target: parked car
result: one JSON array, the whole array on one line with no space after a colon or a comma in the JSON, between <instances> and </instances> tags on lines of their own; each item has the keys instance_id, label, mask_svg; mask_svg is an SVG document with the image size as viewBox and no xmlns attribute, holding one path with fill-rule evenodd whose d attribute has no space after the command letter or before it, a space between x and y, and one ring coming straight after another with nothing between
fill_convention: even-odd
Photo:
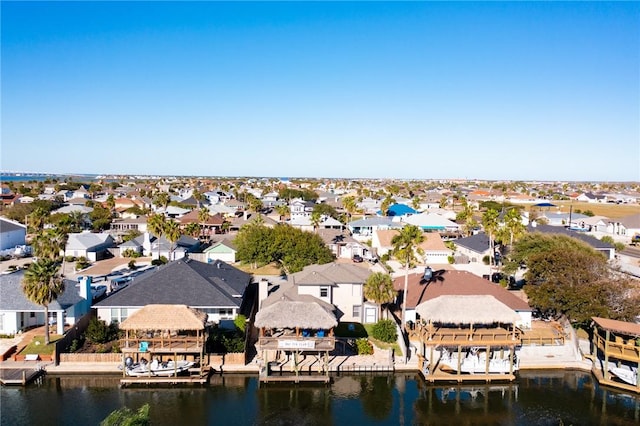
<instances>
[{"instance_id":1,"label":"parked car","mask_svg":"<svg viewBox=\"0 0 640 426\"><path fill-rule=\"evenodd\" d=\"M357 255L353 255L352 260L356 263L362 263L364 259L359 255L355 254Z\"/></svg>"}]
</instances>

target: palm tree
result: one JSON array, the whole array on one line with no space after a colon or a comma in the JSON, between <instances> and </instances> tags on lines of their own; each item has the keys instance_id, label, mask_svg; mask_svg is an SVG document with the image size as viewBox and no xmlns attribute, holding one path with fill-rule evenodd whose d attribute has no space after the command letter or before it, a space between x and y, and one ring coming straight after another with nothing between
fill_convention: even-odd
<instances>
[{"instance_id":1,"label":"palm tree","mask_svg":"<svg viewBox=\"0 0 640 426\"><path fill-rule=\"evenodd\" d=\"M193 222L188 224L184 227L184 229L185 233L197 239L200 234L200 225L197 223Z\"/></svg>"},{"instance_id":2,"label":"palm tree","mask_svg":"<svg viewBox=\"0 0 640 426\"><path fill-rule=\"evenodd\" d=\"M393 256L403 264L405 268L405 274L403 300L402 315L402 323L404 326L406 313L406 305L408 293L408 278L409 270L417 260L416 253L421 256L424 252L419 246L424 240L424 234L421 228L414 225L408 225L401 229L399 233L392 238L393 251L392 252Z\"/></svg>"},{"instance_id":3,"label":"palm tree","mask_svg":"<svg viewBox=\"0 0 640 426\"><path fill-rule=\"evenodd\" d=\"M59 265L53 260L46 258L40 258L29 267L25 273L22 283L22 290L26 297L32 302L44 307L45 321L45 344L50 344L48 311L49 304L56 300L64 291L65 287L64 283L57 273L59 269Z\"/></svg>"},{"instance_id":4,"label":"palm tree","mask_svg":"<svg viewBox=\"0 0 640 426\"><path fill-rule=\"evenodd\" d=\"M388 194L382 202L381 207L381 211L383 216L387 216L388 211L389 207L395 203L396 201L392 196L391 194Z\"/></svg>"},{"instance_id":5,"label":"palm tree","mask_svg":"<svg viewBox=\"0 0 640 426\"><path fill-rule=\"evenodd\" d=\"M154 196L154 204L155 202L156 206L161 206L165 211L171 200L171 198L169 194L165 192L160 192Z\"/></svg>"},{"instance_id":6,"label":"palm tree","mask_svg":"<svg viewBox=\"0 0 640 426\"><path fill-rule=\"evenodd\" d=\"M198 214L198 219L200 223L201 235L202 236L206 228L206 224L210 216L210 212L207 207L203 207L199 209Z\"/></svg>"},{"instance_id":7,"label":"palm tree","mask_svg":"<svg viewBox=\"0 0 640 426\"><path fill-rule=\"evenodd\" d=\"M490 271L491 271L494 260L495 255L494 242L495 235L498 230L499 222L499 215L498 211L493 209L489 209L483 214L482 219L482 223L483 227L489 238L490 254L489 261Z\"/></svg>"},{"instance_id":8,"label":"palm tree","mask_svg":"<svg viewBox=\"0 0 640 426\"><path fill-rule=\"evenodd\" d=\"M280 219L283 220L290 214L290 209L288 205L284 204L280 204L275 208L277 212L280 216Z\"/></svg>"},{"instance_id":9,"label":"palm tree","mask_svg":"<svg viewBox=\"0 0 640 426\"><path fill-rule=\"evenodd\" d=\"M159 239L164 233L166 222L165 216L161 214L155 214L149 218L147 224L149 231L157 237L158 249L158 261L160 258L160 250Z\"/></svg>"},{"instance_id":10,"label":"palm tree","mask_svg":"<svg viewBox=\"0 0 640 426\"><path fill-rule=\"evenodd\" d=\"M314 229L314 232L317 233L320 224L322 219L321 213L318 211L313 211L311 215L311 223Z\"/></svg>"},{"instance_id":11,"label":"palm tree","mask_svg":"<svg viewBox=\"0 0 640 426\"><path fill-rule=\"evenodd\" d=\"M519 210L515 208L510 208L504 216L504 221L505 227L509 235L509 246L512 246L515 240L519 239L527 231L522 221L521 215Z\"/></svg>"},{"instance_id":12,"label":"palm tree","mask_svg":"<svg viewBox=\"0 0 640 426\"><path fill-rule=\"evenodd\" d=\"M389 274L381 272L376 272L369 276L369 277L365 283L364 288L364 295L367 299L379 304L379 319L382 319L382 312L383 304L387 304L393 302L397 294L393 287L393 282Z\"/></svg>"},{"instance_id":13,"label":"palm tree","mask_svg":"<svg viewBox=\"0 0 640 426\"><path fill-rule=\"evenodd\" d=\"M50 229L37 235L32 242L34 255L39 258L46 258L54 261L58 259L60 255L60 252L64 250L69 235L61 228L53 228L55 229Z\"/></svg>"},{"instance_id":14,"label":"palm tree","mask_svg":"<svg viewBox=\"0 0 640 426\"><path fill-rule=\"evenodd\" d=\"M348 216L348 222L352 221L351 220L352 214L357 211L357 205L355 197L351 196L348 196L343 199L343 206Z\"/></svg>"},{"instance_id":15,"label":"palm tree","mask_svg":"<svg viewBox=\"0 0 640 426\"><path fill-rule=\"evenodd\" d=\"M165 226L164 231L166 238L170 243L170 250L169 259L170 261L174 260L173 255L175 243L180 239L181 235L181 231L178 223L173 220L169 220Z\"/></svg>"}]
</instances>

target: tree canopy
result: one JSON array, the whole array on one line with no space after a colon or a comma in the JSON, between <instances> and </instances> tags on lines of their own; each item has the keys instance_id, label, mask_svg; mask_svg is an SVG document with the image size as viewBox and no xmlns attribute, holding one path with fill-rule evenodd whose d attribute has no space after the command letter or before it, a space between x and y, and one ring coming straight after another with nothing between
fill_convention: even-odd
<instances>
[{"instance_id":1,"label":"tree canopy","mask_svg":"<svg viewBox=\"0 0 640 426\"><path fill-rule=\"evenodd\" d=\"M49 333L48 310L49 304L56 300L65 290L65 284L58 274L59 266L54 260L47 258L39 258L36 262L32 263L25 273L22 282L22 289L27 299L38 305L43 306L45 314L45 344L49 344Z\"/></svg>"},{"instance_id":2,"label":"tree canopy","mask_svg":"<svg viewBox=\"0 0 640 426\"><path fill-rule=\"evenodd\" d=\"M589 322L592 316L598 316L621 320L631 320L640 313L640 298L637 291L634 295L631 281L610 268L605 257L600 253L581 241L565 235L550 235L538 233L533 233L525 236L515 244L509 260L505 266L505 273L514 272L522 262L528 266L524 277L527 283L525 290L531 306L545 313L556 315L564 314L574 323L581 325Z\"/></svg>"},{"instance_id":3,"label":"tree canopy","mask_svg":"<svg viewBox=\"0 0 640 426\"><path fill-rule=\"evenodd\" d=\"M325 264L334 260L333 254L320 237L313 233L303 231L285 224L279 224L272 228L256 223L242 226L234 241L237 248L237 260L258 265L265 265L276 261L289 273L301 271L304 267L313 264Z\"/></svg>"}]
</instances>

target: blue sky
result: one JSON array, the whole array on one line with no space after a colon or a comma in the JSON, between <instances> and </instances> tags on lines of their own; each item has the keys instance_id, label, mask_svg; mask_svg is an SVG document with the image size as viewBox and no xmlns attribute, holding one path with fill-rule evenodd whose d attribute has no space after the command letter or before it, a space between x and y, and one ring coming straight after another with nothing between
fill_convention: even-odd
<instances>
[{"instance_id":1,"label":"blue sky","mask_svg":"<svg viewBox=\"0 0 640 426\"><path fill-rule=\"evenodd\" d=\"M640 2L479 2L335 2L331 3L115 2L1 2L1 169L18 171L182 175L510 179L515 180L640 180Z\"/></svg>"}]
</instances>

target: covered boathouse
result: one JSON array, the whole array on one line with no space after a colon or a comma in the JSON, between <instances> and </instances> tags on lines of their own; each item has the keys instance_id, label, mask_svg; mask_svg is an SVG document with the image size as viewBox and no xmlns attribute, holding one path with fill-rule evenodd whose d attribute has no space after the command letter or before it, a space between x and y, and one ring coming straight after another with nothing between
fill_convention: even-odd
<instances>
[{"instance_id":1,"label":"covered boathouse","mask_svg":"<svg viewBox=\"0 0 640 426\"><path fill-rule=\"evenodd\" d=\"M591 352L594 356L592 371L600 383L617 388L640 393L640 324L633 323L597 317L592 317L593 325L592 348Z\"/></svg>"},{"instance_id":2,"label":"covered boathouse","mask_svg":"<svg viewBox=\"0 0 640 426\"><path fill-rule=\"evenodd\" d=\"M329 354L335 347L334 329L338 324L334 306L310 295L300 295L293 291L284 291L273 294L263 301L261 309L256 314L254 324L259 330L259 336L255 347L261 359L260 382L266 383L280 381L305 382L329 382ZM301 375L300 363L303 357L314 357L318 375ZM287 374L283 374L283 370L289 370Z\"/></svg>"},{"instance_id":3,"label":"covered boathouse","mask_svg":"<svg viewBox=\"0 0 640 426\"><path fill-rule=\"evenodd\" d=\"M521 318L516 312L490 295L443 295L422 303L415 308L420 320L410 329L411 339L419 341L422 346L418 351L420 371L426 380L431 382L446 381L464 382L469 381L513 381L519 364L515 350L521 345L520 336L515 324Z\"/></svg>"},{"instance_id":4,"label":"covered boathouse","mask_svg":"<svg viewBox=\"0 0 640 426\"><path fill-rule=\"evenodd\" d=\"M137 363L144 359L150 362L155 359L159 362L165 362L170 359L177 363L179 360L192 361L197 364L205 365L204 358L206 339L206 326L207 314L198 310L182 305L148 305L134 313L121 323L120 329L124 331L124 335L120 342L120 347L123 354L123 376L125 376L125 359L130 356Z\"/></svg>"}]
</instances>

